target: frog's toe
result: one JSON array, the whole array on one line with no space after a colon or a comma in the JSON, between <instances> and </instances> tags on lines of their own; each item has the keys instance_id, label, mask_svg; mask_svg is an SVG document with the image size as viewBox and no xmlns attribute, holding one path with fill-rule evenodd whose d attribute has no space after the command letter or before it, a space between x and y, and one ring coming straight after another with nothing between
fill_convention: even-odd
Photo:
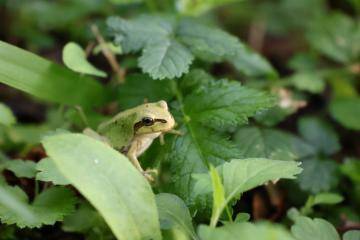
<instances>
[{"instance_id":1,"label":"frog's toe","mask_svg":"<svg viewBox=\"0 0 360 240\"><path fill-rule=\"evenodd\" d=\"M145 178L150 182L153 182L154 181L154 177L146 171L143 171L142 173Z\"/></svg>"}]
</instances>

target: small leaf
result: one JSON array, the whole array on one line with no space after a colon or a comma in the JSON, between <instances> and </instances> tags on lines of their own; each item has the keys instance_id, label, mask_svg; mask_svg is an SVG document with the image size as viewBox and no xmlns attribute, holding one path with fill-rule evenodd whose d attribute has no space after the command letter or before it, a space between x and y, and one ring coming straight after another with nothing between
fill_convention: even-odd
<instances>
[{"instance_id":1,"label":"small leaf","mask_svg":"<svg viewBox=\"0 0 360 240\"><path fill-rule=\"evenodd\" d=\"M2 103L0 103L0 126L3 125L7 127L8 127L16 123L16 119L11 110L9 107Z\"/></svg>"},{"instance_id":2,"label":"small leaf","mask_svg":"<svg viewBox=\"0 0 360 240\"><path fill-rule=\"evenodd\" d=\"M346 159L346 160L342 165L341 163L340 169L342 173L351 179L354 183L359 184L360 182L360 161L359 159L355 159L349 158L351 159Z\"/></svg>"},{"instance_id":3,"label":"small leaf","mask_svg":"<svg viewBox=\"0 0 360 240\"><path fill-rule=\"evenodd\" d=\"M168 229L177 228L187 235L192 237L192 239L197 239L192 223L192 219L189 211L183 200L175 195L166 193L161 193L156 195L156 203L158 208L161 227L163 229Z\"/></svg>"},{"instance_id":4,"label":"small leaf","mask_svg":"<svg viewBox=\"0 0 360 240\"><path fill-rule=\"evenodd\" d=\"M226 205L225 195L225 191L220 177L216 169L211 165L210 166L210 175L212 184L213 194L213 204L211 220L210 225L211 226L215 227L218 220L218 218L221 214Z\"/></svg>"},{"instance_id":5,"label":"small leaf","mask_svg":"<svg viewBox=\"0 0 360 240\"><path fill-rule=\"evenodd\" d=\"M298 240L305 240L303 239L310 240L312 239L317 240L340 240L340 238L335 228L328 222L323 219L318 218L312 219L307 217L299 216L295 218L295 224L291 227L291 231L294 237Z\"/></svg>"},{"instance_id":6,"label":"small leaf","mask_svg":"<svg viewBox=\"0 0 360 240\"><path fill-rule=\"evenodd\" d=\"M0 185L0 218L3 223L10 224L15 224L21 228L28 227L32 228L39 227L44 224L48 225L52 225L57 221L61 221L65 215L69 214L74 210L76 201L75 195L68 189L61 187L54 187L47 189L36 196L32 204L29 204L27 195L18 187L13 187L2 185Z\"/></svg>"},{"instance_id":7,"label":"small leaf","mask_svg":"<svg viewBox=\"0 0 360 240\"><path fill-rule=\"evenodd\" d=\"M66 66L70 69L76 72L102 77L106 77L108 75L103 71L99 70L90 63L87 61L85 51L78 44L73 42L68 42L63 49L63 61Z\"/></svg>"},{"instance_id":8,"label":"small leaf","mask_svg":"<svg viewBox=\"0 0 360 240\"><path fill-rule=\"evenodd\" d=\"M234 222L246 222L250 220L251 216L250 214L246 213L238 213L235 218Z\"/></svg>"},{"instance_id":9,"label":"small leaf","mask_svg":"<svg viewBox=\"0 0 360 240\"><path fill-rule=\"evenodd\" d=\"M345 232L345 234L343 236L343 240L359 240L360 238L360 230L352 230Z\"/></svg>"},{"instance_id":10,"label":"small leaf","mask_svg":"<svg viewBox=\"0 0 360 240\"><path fill-rule=\"evenodd\" d=\"M316 158L310 158L303 161L302 166L304 170L299 176L297 180L302 190L309 191L313 193L317 193L325 191L328 191L337 184L339 179L337 172L338 165L334 161L330 160L324 160Z\"/></svg>"},{"instance_id":11,"label":"small leaf","mask_svg":"<svg viewBox=\"0 0 360 240\"><path fill-rule=\"evenodd\" d=\"M139 66L142 68L143 72L149 73L152 78L157 79L171 78L179 77L183 74L189 72L189 67L193 59L191 52L183 45L175 40L163 39L155 43L149 44L144 48L142 55L139 60Z\"/></svg>"},{"instance_id":12,"label":"small leaf","mask_svg":"<svg viewBox=\"0 0 360 240\"><path fill-rule=\"evenodd\" d=\"M342 202L344 198L340 195L335 193L319 193L314 196L314 205L323 204L336 204Z\"/></svg>"},{"instance_id":13,"label":"small leaf","mask_svg":"<svg viewBox=\"0 0 360 240\"><path fill-rule=\"evenodd\" d=\"M203 240L218 240L222 239L231 240L268 240L294 240L294 239L287 230L280 225L273 224L264 222L255 224L250 223L246 222L238 223L227 224L221 227L216 228L202 225L198 228L199 237ZM310 240L309 238L305 240Z\"/></svg>"},{"instance_id":14,"label":"small leaf","mask_svg":"<svg viewBox=\"0 0 360 240\"><path fill-rule=\"evenodd\" d=\"M36 175L36 179L42 181L51 182L56 185L69 185L70 183L61 173L54 162L51 158L44 158L36 164L36 170L39 171Z\"/></svg>"},{"instance_id":15,"label":"small leaf","mask_svg":"<svg viewBox=\"0 0 360 240\"><path fill-rule=\"evenodd\" d=\"M352 97L354 98L341 98L332 100L330 104L330 112L333 118L347 128L355 130L360 130L360 107L359 109L360 103L360 98L356 97Z\"/></svg>"},{"instance_id":16,"label":"small leaf","mask_svg":"<svg viewBox=\"0 0 360 240\"><path fill-rule=\"evenodd\" d=\"M126 157L105 144L101 142L81 134L58 134L44 139L43 144L49 157L53 160L60 171L92 204L102 215L118 239L142 239L151 238L156 240L161 238L157 211L154 196L150 186L143 176L130 162Z\"/></svg>"},{"instance_id":17,"label":"small leaf","mask_svg":"<svg viewBox=\"0 0 360 240\"><path fill-rule=\"evenodd\" d=\"M301 90L307 91L311 93L320 93L324 90L325 86L325 82L323 78L314 72L298 72L290 77L290 83L298 89Z\"/></svg>"},{"instance_id":18,"label":"small leaf","mask_svg":"<svg viewBox=\"0 0 360 240\"><path fill-rule=\"evenodd\" d=\"M36 163L32 161L16 160L9 160L11 161L7 161L5 165L5 169L6 169L13 172L17 178L18 177L21 178L21 177L28 178L34 178L36 174L36 168L35 170L36 164Z\"/></svg>"},{"instance_id":19,"label":"small leaf","mask_svg":"<svg viewBox=\"0 0 360 240\"><path fill-rule=\"evenodd\" d=\"M318 118L312 117L304 117L299 120L298 124L298 128L300 133L306 141L307 141L311 144L319 151L328 155L333 154L340 150L340 145L337 133L334 130L328 123L323 121Z\"/></svg>"}]
</instances>

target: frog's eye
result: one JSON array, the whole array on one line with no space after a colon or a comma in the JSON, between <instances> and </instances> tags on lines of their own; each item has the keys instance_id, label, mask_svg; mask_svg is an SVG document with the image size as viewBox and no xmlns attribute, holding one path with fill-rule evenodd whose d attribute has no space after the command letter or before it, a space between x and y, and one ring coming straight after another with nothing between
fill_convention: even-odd
<instances>
[{"instance_id":1,"label":"frog's eye","mask_svg":"<svg viewBox=\"0 0 360 240\"><path fill-rule=\"evenodd\" d=\"M154 119L150 117L143 117L141 123L142 121L143 125L148 126L150 126L154 124Z\"/></svg>"}]
</instances>

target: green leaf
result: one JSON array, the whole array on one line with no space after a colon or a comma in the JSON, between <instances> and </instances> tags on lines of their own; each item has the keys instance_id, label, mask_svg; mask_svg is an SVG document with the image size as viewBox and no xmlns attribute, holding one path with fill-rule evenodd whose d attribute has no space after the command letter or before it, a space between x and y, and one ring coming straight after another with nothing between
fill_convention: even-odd
<instances>
[{"instance_id":1,"label":"green leaf","mask_svg":"<svg viewBox=\"0 0 360 240\"><path fill-rule=\"evenodd\" d=\"M189 95L201 87L205 87L210 86L210 85L214 80L213 76L201 69L193 69L187 74L182 78L179 81L179 87L181 91L181 92L185 93Z\"/></svg>"},{"instance_id":2,"label":"green leaf","mask_svg":"<svg viewBox=\"0 0 360 240\"><path fill-rule=\"evenodd\" d=\"M314 205L325 204L336 204L342 202L344 198L340 195L335 193L331 193L327 192L328 193L320 193L315 195L314 198Z\"/></svg>"},{"instance_id":3,"label":"green leaf","mask_svg":"<svg viewBox=\"0 0 360 240\"><path fill-rule=\"evenodd\" d=\"M65 215L71 213L74 209L76 201L75 195L68 189L61 187L54 187L47 189L36 196L32 204L29 204L27 194L18 187L13 187L2 185L0 185L0 218L3 223L10 224L15 224L21 228L28 227L32 228L35 227L39 227L44 224L48 225L52 225L57 221L61 221Z\"/></svg>"},{"instance_id":4,"label":"green leaf","mask_svg":"<svg viewBox=\"0 0 360 240\"><path fill-rule=\"evenodd\" d=\"M223 185L220 177L216 169L211 165L210 166L210 174L213 192L213 203L211 220L210 225L211 226L215 227L217 223L218 219L226 205L225 194L224 186Z\"/></svg>"},{"instance_id":5,"label":"green leaf","mask_svg":"<svg viewBox=\"0 0 360 240\"><path fill-rule=\"evenodd\" d=\"M44 158L36 164L36 170L38 171L36 175L36 180L44 181L47 182L51 182L56 185L69 185L70 183L63 175L59 170L56 165L54 161L50 158Z\"/></svg>"},{"instance_id":6,"label":"green leaf","mask_svg":"<svg viewBox=\"0 0 360 240\"><path fill-rule=\"evenodd\" d=\"M282 178L287 179L294 179L295 175L299 174L302 170L299 166L299 162L289 161L273 160L261 158L251 158L247 159L235 159L229 162L227 162L217 167L225 190L225 199L217 212L216 216L212 217L216 220L212 220L216 223L221 213L229 202L240 197L242 193L273 180L274 181ZM209 177L207 181L211 181Z\"/></svg>"},{"instance_id":7,"label":"green leaf","mask_svg":"<svg viewBox=\"0 0 360 240\"><path fill-rule=\"evenodd\" d=\"M174 94L171 89L171 85L169 80L160 81L156 81L152 79L147 75L143 74L133 74L126 77L125 83L119 88L118 95L118 101L121 107L125 109L137 106L141 104L146 100L149 102L155 102L161 100L167 101L171 99Z\"/></svg>"},{"instance_id":8,"label":"green leaf","mask_svg":"<svg viewBox=\"0 0 360 240\"><path fill-rule=\"evenodd\" d=\"M100 77L106 77L107 75L105 72L100 70L95 67L86 59L86 55L84 50L83 50L79 44L73 42L69 42L64 46L62 56L64 64L70 69L76 72L86 74L92 75Z\"/></svg>"},{"instance_id":9,"label":"green leaf","mask_svg":"<svg viewBox=\"0 0 360 240\"><path fill-rule=\"evenodd\" d=\"M313 219L306 217L301 216L297 216L295 219L295 224L291 227L291 231L296 240L303 240L305 239L308 240L314 239L315 240L340 240L340 238L335 228L328 222L323 219L317 218Z\"/></svg>"},{"instance_id":10,"label":"green leaf","mask_svg":"<svg viewBox=\"0 0 360 240\"><path fill-rule=\"evenodd\" d=\"M360 238L360 230L349 230L351 231L347 231L343 236L343 240L359 240Z\"/></svg>"},{"instance_id":11,"label":"green leaf","mask_svg":"<svg viewBox=\"0 0 360 240\"><path fill-rule=\"evenodd\" d=\"M241 153L241 157L244 158L256 157L283 160L298 160L305 157L313 155L315 153L313 148L301 139L296 136L289 133L274 129L263 129L255 127L242 127L235 133L234 137L234 141L237 145Z\"/></svg>"},{"instance_id":12,"label":"green leaf","mask_svg":"<svg viewBox=\"0 0 360 240\"><path fill-rule=\"evenodd\" d=\"M273 98L264 92L241 86L239 82L218 81L208 87L198 91L186 97L184 102L185 106L184 110L191 120L199 122L208 127L223 129L224 128L235 127L239 125L247 123L249 117L253 116L256 112L267 108L273 106L274 102Z\"/></svg>"},{"instance_id":13,"label":"green leaf","mask_svg":"<svg viewBox=\"0 0 360 240\"><path fill-rule=\"evenodd\" d=\"M214 8L233 2L235 2L238 0L202 0L198 1L186 0L176 0L176 6L178 11L184 14L197 16L213 9Z\"/></svg>"},{"instance_id":14,"label":"green leaf","mask_svg":"<svg viewBox=\"0 0 360 240\"><path fill-rule=\"evenodd\" d=\"M302 117L298 123L298 129L303 138L315 147L319 151L328 155L333 154L340 150L340 145L339 141L338 136L332 127L327 123L318 118L314 117Z\"/></svg>"},{"instance_id":15,"label":"green leaf","mask_svg":"<svg viewBox=\"0 0 360 240\"><path fill-rule=\"evenodd\" d=\"M280 225L272 224L264 222L255 224L244 222L238 223L227 224L224 226L216 228L202 225L198 228L199 237L203 240L217 240L221 239L232 240L239 240L237 239L246 240L294 240L294 239L287 230Z\"/></svg>"},{"instance_id":16,"label":"green leaf","mask_svg":"<svg viewBox=\"0 0 360 240\"><path fill-rule=\"evenodd\" d=\"M298 181L301 189L307 191L314 193L320 193L318 192L328 191L338 183L339 178L337 172L338 165L332 160L324 160L316 158L310 158L303 161L302 166L304 170L298 177Z\"/></svg>"},{"instance_id":17,"label":"green leaf","mask_svg":"<svg viewBox=\"0 0 360 240\"><path fill-rule=\"evenodd\" d=\"M189 50L182 44L175 40L163 39L155 43L149 44L144 48L142 55L139 60L139 65L144 72L149 73L152 78L157 79L171 78L179 77L183 74L188 72L190 64L193 60L193 56Z\"/></svg>"},{"instance_id":18,"label":"green leaf","mask_svg":"<svg viewBox=\"0 0 360 240\"><path fill-rule=\"evenodd\" d=\"M349 158L351 159L346 159L346 160L340 167L341 172L348 177L355 183L360 183L360 160L358 159L353 159Z\"/></svg>"},{"instance_id":19,"label":"green leaf","mask_svg":"<svg viewBox=\"0 0 360 240\"><path fill-rule=\"evenodd\" d=\"M148 238L157 239L161 238L157 211L154 196L148 183L141 173L133 166L127 158L118 152L101 142L81 134L61 134L44 138L43 144L49 157L53 160L60 171L92 204L102 215L118 239L143 239Z\"/></svg>"},{"instance_id":20,"label":"green leaf","mask_svg":"<svg viewBox=\"0 0 360 240\"><path fill-rule=\"evenodd\" d=\"M10 108L4 104L2 103L0 103L0 126L3 125L7 127L8 127L16 123L16 118L13 114Z\"/></svg>"},{"instance_id":21,"label":"green leaf","mask_svg":"<svg viewBox=\"0 0 360 240\"><path fill-rule=\"evenodd\" d=\"M352 19L348 16L344 14L338 13L334 14L320 18L312 23L309 31L307 37L309 42L313 48L319 51L334 60L342 63L346 63L357 60L360 55L360 48L359 44L360 38L360 25L358 21Z\"/></svg>"},{"instance_id":22,"label":"green leaf","mask_svg":"<svg viewBox=\"0 0 360 240\"><path fill-rule=\"evenodd\" d=\"M323 78L318 74L315 73L317 72L298 72L290 77L290 83L298 89L301 90L307 91L311 93L320 93L324 90L325 86L325 82Z\"/></svg>"},{"instance_id":23,"label":"green leaf","mask_svg":"<svg viewBox=\"0 0 360 240\"><path fill-rule=\"evenodd\" d=\"M21 178L21 177L28 178L34 178L36 174L36 168L35 170L36 164L36 163L32 161L16 160L9 160L11 161L7 161L5 165L5 169L6 169L13 172L17 178L18 177Z\"/></svg>"},{"instance_id":24,"label":"green leaf","mask_svg":"<svg viewBox=\"0 0 360 240\"><path fill-rule=\"evenodd\" d=\"M104 88L97 82L91 79L72 72L60 66L31 53L1 41L0 42L0 82L25 92L43 100L63 104L89 106L99 105L105 101L106 94Z\"/></svg>"},{"instance_id":25,"label":"green leaf","mask_svg":"<svg viewBox=\"0 0 360 240\"><path fill-rule=\"evenodd\" d=\"M192 219L189 211L183 200L175 195L166 193L161 193L156 195L156 202L159 214L160 223L162 229L169 229L176 228L178 229L188 236L191 236L192 239L197 239L195 231L192 224Z\"/></svg>"},{"instance_id":26,"label":"green leaf","mask_svg":"<svg viewBox=\"0 0 360 240\"><path fill-rule=\"evenodd\" d=\"M352 98L341 98L332 100L330 104L330 112L333 118L347 128L355 130L360 130L360 112L359 108L360 104L360 98L356 97Z\"/></svg>"}]
</instances>

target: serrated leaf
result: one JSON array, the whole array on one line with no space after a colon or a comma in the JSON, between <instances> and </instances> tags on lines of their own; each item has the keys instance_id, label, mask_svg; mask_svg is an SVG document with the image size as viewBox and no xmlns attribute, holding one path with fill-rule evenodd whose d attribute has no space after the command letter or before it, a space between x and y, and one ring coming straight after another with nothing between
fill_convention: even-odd
<instances>
[{"instance_id":1,"label":"serrated leaf","mask_svg":"<svg viewBox=\"0 0 360 240\"><path fill-rule=\"evenodd\" d=\"M71 190L61 187L53 187L43 191L35 198L32 204L29 204L27 195L20 188L0 185L0 218L3 223L10 224L15 224L21 228L28 227L32 228L35 227L39 227L44 224L47 225L52 225L57 221L61 221L64 216L72 212L75 208L76 198Z\"/></svg>"},{"instance_id":2,"label":"serrated leaf","mask_svg":"<svg viewBox=\"0 0 360 240\"><path fill-rule=\"evenodd\" d=\"M315 153L314 149L300 138L290 133L274 129L263 129L255 127L243 127L236 132L234 136L234 141L237 145L241 153L242 158L258 157L265 158L283 160L298 160L305 157L314 155Z\"/></svg>"},{"instance_id":3,"label":"serrated leaf","mask_svg":"<svg viewBox=\"0 0 360 240\"><path fill-rule=\"evenodd\" d=\"M187 74L182 77L179 81L179 87L181 91L187 95L189 95L200 88L201 87L206 87L210 85L215 79L210 74L205 71L201 69L193 69Z\"/></svg>"},{"instance_id":4,"label":"serrated leaf","mask_svg":"<svg viewBox=\"0 0 360 240\"><path fill-rule=\"evenodd\" d=\"M104 102L106 97L105 89L101 85L93 79L79 75L65 68L33 54L4 42L0 41L0 82L20 90L46 101L64 104L74 105L91 106L98 105Z\"/></svg>"},{"instance_id":5,"label":"serrated leaf","mask_svg":"<svg viewBox=\"0 0 360 240\"><path fill-rule=\"evenodd\" d=\"M62 58L65 65L70 69L76 72L86 74L92 75L100 77L105 77L107 76L106 72L100 70L95 67L86 59L86 55L84 50L83 50L79 44L73 42L69 42L64 46L62 54Z\"/></svg>"},{"instance_id":6,"label":"serrated leaf","mask_svg":"<svg viewBox=\"0 0 360 240\"><path fill-rule=\"evenodd\" d=\"M192 219L189 211L183 200L175 195L166 193L161 193L156 195L156 202L159 214L160 223L162 229L169 229L176 228L183 232L186 236L191 236L192 239L198 239L192 224Z\"/></svg>"},{"instance_id":7,"label":"serrated leaf","mask_svg":"<svg viewBox=\"0 0 360 240\"><path fill-rule=\"evenodd\" d=\"M337 133L335 131L328 123L318 118L314 117L302 117L298 123L298 129L303 138L315 147L319 151L328 155L333 154L340 150L340 145Z\"/></svg>"},{"instance_id":8,"label":"serrated leaf","mask_svg":"<svg viewBox=\"0 0 360 240\"><path fill-rule=\"evenodd\" d=\"M51 158L44 158L36 164L36 170L38 171L36 175L36 180L38 180L47 182L51 182L56 185L69 185L70 183L63 175L59 170L54 162Z\"/></svg>"},{"instance_id":9,"label":"serrated leaf","mask_svg":"<svg viewBox=\"0 0 360 240\"><path fill-rule=\"evenodd\" d=\"M174 78L179 77L183 74L188 72L190 64L193 60L193 56L189 50L182 44L175 40L165 39L161 39L155 43L147 44L143 50L142 55L139 60L139 65L144 72L148 73L151 77L155 79Z\"/></svg>"},{"instance_id":10,"label":"serrated leaf","mask_svg":"<svg viewBox=\"0 0 360 240\"><path fill-rule=\"evenodd\" d=\"M155 240L161 238L157 211L154 197L149 184L143 176L130 162L126 157L105 144L101 142L81 134L58 134L44 139L43 144L49 157L51 157L60 171L92 204L102 215L118 239L136 239L151 238Z\"/></svg>"},{"instance_id":11,"label":"serrated leaf","mask_svg":"<svg viewBox=\"0 0 360 240\"><path fill-rule=\"evenodd\" d=\"M185 111L191 120L199 122L208 127L217 128L224 128L235 127L239 125L247 123L249 117L255 115L256 112L270 107L274 105L274 99L266 93L253 89L241 86L241 84L237 82L222 81L212 84L208 87L194 93L186 98L184 102L185 106Z\"/></svg>"},{"instance_id":12,"label":"serrated leaf","mask_svg":"<svg viewBox=\"0 0 360 240\"><path fill-rule=\"evenodd\" d=\"M0 103L0 126L3 125L8 127L16 123L16 119L14 115L9 107L2 103Z\"/></svg>"},{"instance_id":13,"label":"serrated leaf","mask_svg":"<svg viewBox=\"0 0 360 240\"><path fill-rule=\"evenodd\" d=\"M160 81L156 81L152 79L147 75L143 74L133 74L127 76L126 79L125 84L122 85L118 92L118 101L120 106L125 109L137 106L145 102L143 101L154 102L161 100L167 101L171 99L174 94L171 88L171 84L169 80Z\"/></svg>"},{"instance_id":14,"label":"serrated leaf","mask_svg":"<svg viewBox=\"0 0 360 240\"><path fill-rule=\"evenodd\" d=\"M36 168L35 170L36 164L36 163L32 161L16 160L9 160L11 161L7 161L4 168L14 173L16 177L22 178L20 177L30 178L34 178L36 174Z\"/></svg>"},{"instance_id":15,"label":"serrated leaf","mask_svg":"<svg viewBox=\"0 0 360 240\"><path fill-rule=\"evenodd\" d=\"M330 104L330 112L333 118L347 128L355 130L360 130L360 120L359 122L360 116L360 98L356 97L352 97L354 98L341 98L332 100Z\"/></svg>"},{"instance_id":16,"label":"serrated leaf","mask_svg":"<svg viewBox=\"0 0 360 240\"><path fill-rule=\"evenodd\" d=\"M343 240L359 240L360 238L360 230L352 230L345 232L345 234L343 236Z\"/></svg>"},{"instance_id":17,"label":"serrated leaf","mask_svg":"<svg viewBox=\"0 0 360 240\"><path fill-rule=\"evenodd\" d=\"M199 225L198 232L202 240L217 240L221 239L232 240L239 240L237 239L246 240L295 240L286 229L280 225L271 224L266 222L254 224L252 223L243 222L241 223L235 223L227 224L224 226L215 228L203 225Z\"/></svg>"},{"instance_id":18,"label":"serrated leaf","mask_svg":"<svg viewBox=\"0 0 360 240\"><path fill-rule=\"evenodd\" d=\"M357 59L360 55L360 25L359 20L353 20L348 16L344 14L338 13L330 15L320 18L312 23L311 26L310 31L308 31L307 37L309 41L313 48L321 52L330 58L336 61L343 63L347 63Z\"/></svg>"},{"instance_id":19,"label":"serrated leaf","mask_svg":"<svg viewBox=\"0 0 360 240\"><path fill-rule=\"evenodd\" d=\"M299 185L302 190L309 191L313 193L317 193L325 191L328 191L338 183L338 176L337 172L338 166L334 161L330 160L323 160L316 158L310 158L303 161L302 166L304 170L299 176L298 179Z\"/></svg>"},{"instance_id":20,"label":"serrated leaf","mask_svg":"<svg viewBox=\"0 0 360 240\"><path fill-rule=\"evenodd\" d=\"M302 216L299 216L295 217L295 224L291 227L291 231L296 240L302 240L340 240L340 238L335 228L328 222L323 219L317 218L313 219L306 217Z\"/></svg>"}]
</instances>

